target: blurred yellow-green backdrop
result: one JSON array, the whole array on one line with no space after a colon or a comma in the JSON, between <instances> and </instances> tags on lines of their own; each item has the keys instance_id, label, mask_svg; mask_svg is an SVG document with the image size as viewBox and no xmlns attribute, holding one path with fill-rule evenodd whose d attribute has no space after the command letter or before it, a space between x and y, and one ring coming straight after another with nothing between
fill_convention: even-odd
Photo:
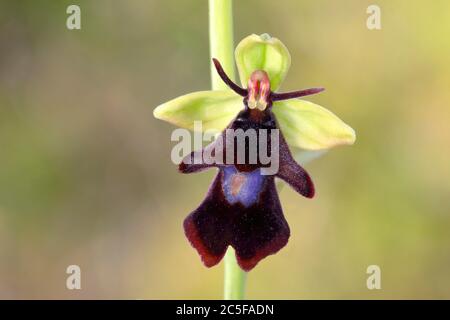
<instances>
[{"instance_id":1,"label":"blurred yellow-green backdrop","mask_svg":"<svg viewBox=\"0 0 450 320\"><path fill-rule=\"evenodd\" d=\"M210 88L207 1L98 0L94 1L5 1L0 1L0 298L120 298L133 299L222 298L223 265L207 270L181 230L183 218L201 202L214 172L181 176L170 160L172 126L151 117L155 106L181 94ZM234 2L235 42L252 33L268 33L282 40L291 52L292 66L282 89L290 90L312 86L326 86L327 92L309 99L330 109L357 130L356 145L338 148L306 166L316 183L317 195L312 201L301 197L287 187L281 193L281 200L292 234L289 244L277 254L264 260L249 274L247 297L280 299L357 298L450 298L450 129L450 2L446 0L424 1L247 0ZM66 268L73 263L82 269L82 290L66 290ZM382 290L368 290L366 268L373 263L382 267ZM78 4L81 9L81 30L66 29L67 5ZM380 5L382 30L367 30L367 8L371 4Z\"/></svg>"}]
</instances>

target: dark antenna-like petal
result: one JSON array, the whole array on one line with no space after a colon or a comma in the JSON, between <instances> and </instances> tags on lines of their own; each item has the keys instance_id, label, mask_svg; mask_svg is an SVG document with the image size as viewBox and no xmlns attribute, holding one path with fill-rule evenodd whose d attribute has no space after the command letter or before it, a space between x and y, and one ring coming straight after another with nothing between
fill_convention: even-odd
<instances>
[{"instance_id":1,"label":"dark antenna-like petal","mask_svg":"<svg viewBox=\"0 0 450 320\"><path fill-rule=\"evenodd\" d=\"M290 92L282 93L272 93L271 97L272 101L276 101L292 99L315 94L319 93L325 90L324 88L310 88L308 89Z\"/></svg>"},{"instance_id":2,"label":"dark antenna-like petal","mask_svg":"<svg viewBox=\"0 0 450 320\"><path fill-rule=\"evenodd\" d=\"M213 62L218 73L221 78L224 82L226 84L235 92L239 95L243 96L243 97L247 96L247 90L243 88L242 88L231 80L227 75L223 69L220 63L217 59L213 58L212 57Z\"/></svg>"}]
</instances>

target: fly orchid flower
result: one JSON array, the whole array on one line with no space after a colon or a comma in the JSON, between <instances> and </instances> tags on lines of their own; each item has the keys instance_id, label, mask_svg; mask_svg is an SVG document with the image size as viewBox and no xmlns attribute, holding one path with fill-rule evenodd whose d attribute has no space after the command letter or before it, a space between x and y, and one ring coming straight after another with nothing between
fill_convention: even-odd
<instances>
[{"instance_id":1,"label":"fly orchid flower","mask_svg":"<svg viewBox=\"0 0 450 320\"><path fill-rule=\"evenodd\" d=\"M288 145L306 150L325 150L337 145L354 144L355 132L331 112L315 104L296 98L321 92L322 87L284 93L276 93L290 66L290 56L285 46L277 39L264 34L260 36L252 35L244 39L236 48L235 57L242 85L246 88L240 86L229 79L218 60L212 59L218 74L231 90L223 91L204 91L187 94L159 106L154 111L155 117L185 128L194 129L194 121L202 121L204 130L216 130L219 134L215 141L201 150L194 151L179 164L179 170L183 173L197 172L213 167L218 168L218 172L203 202L184 221L185 233L193 247L197 250L206 266L210 267L220 263L229 245L235 249L237 260L242 270L249 271L262 259L277 252L287 244L291 232L282 211L275 184L275 177L282 179L296 191L307 198L314 197L314 186L307 172L294 160ZM249 146L245 145L245 162L238 162L233 151L233 162L213 161L194 161L208 153L222 159L227 157L229 129L236 130L252 129L258 132L278 129L277 145L273 146L273 135L259 135L256 144L258 149L264 144L270 154L277 151L279 155L277 172L270 174L263 172L267 167L258 154L256 161L249 163Z\"/></svg>"}]
</instances>

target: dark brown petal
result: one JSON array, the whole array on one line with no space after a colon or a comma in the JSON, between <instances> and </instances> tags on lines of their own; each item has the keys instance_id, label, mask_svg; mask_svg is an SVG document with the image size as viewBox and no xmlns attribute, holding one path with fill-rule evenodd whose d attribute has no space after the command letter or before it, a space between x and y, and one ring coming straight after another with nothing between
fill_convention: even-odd
<instances>
[{"instance_id":1,"label":"dark brown petal","mask_svg":"<svg viewBox=\"0 0 450 320\"><path fill-rule=\"evenodd\" d=\"M280 162L278 173L275 175L279 178L285 181L296 191L302 195L309 198L313 197L315 193L315 189L312 180L307 172L300 165L296 163L292 156L288 146L282 134L280 132L279 141L279 148Z\"/></svg>"}]
</instances>

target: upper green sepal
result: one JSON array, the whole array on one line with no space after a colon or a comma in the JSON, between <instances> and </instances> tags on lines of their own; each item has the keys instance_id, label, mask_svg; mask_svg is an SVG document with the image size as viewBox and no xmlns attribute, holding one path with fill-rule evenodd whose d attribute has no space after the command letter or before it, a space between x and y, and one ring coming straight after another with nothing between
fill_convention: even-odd
<instances>
[{"instance_id":1,"label":"upper green sepal","mask_svg":"<svg viewBox=\"0 0 450 320\"><path fill-rule=\"evenodd\" d=\"M280 86L288 71L291 63L291 58L289 52L282 42L276 38L271 37L267 34L258 35L254 34L243 39L237 46L235 52L235 58L242 86L247 87L248 80L253 71L258 70L264 70L269 76L272 91L276 91Z\"/></svg>"},{"instance_id":2,"label":"upper green sepal","mask_svg":"<svg viewBox=\"0 0 450 320\"><path fill-rule=\"evenodd\" d=\"M202 91L190 93L176 98L165 103L155 108L153 114L155 118L166 121L180 127L192 130L194 129L194 121L202 121L202 128L205 132L207 130L220 132L225 128L244 106L242 101L242 97L238 96L233 92L228 89L223 91Z\"/></svg>"}]
</instances>

